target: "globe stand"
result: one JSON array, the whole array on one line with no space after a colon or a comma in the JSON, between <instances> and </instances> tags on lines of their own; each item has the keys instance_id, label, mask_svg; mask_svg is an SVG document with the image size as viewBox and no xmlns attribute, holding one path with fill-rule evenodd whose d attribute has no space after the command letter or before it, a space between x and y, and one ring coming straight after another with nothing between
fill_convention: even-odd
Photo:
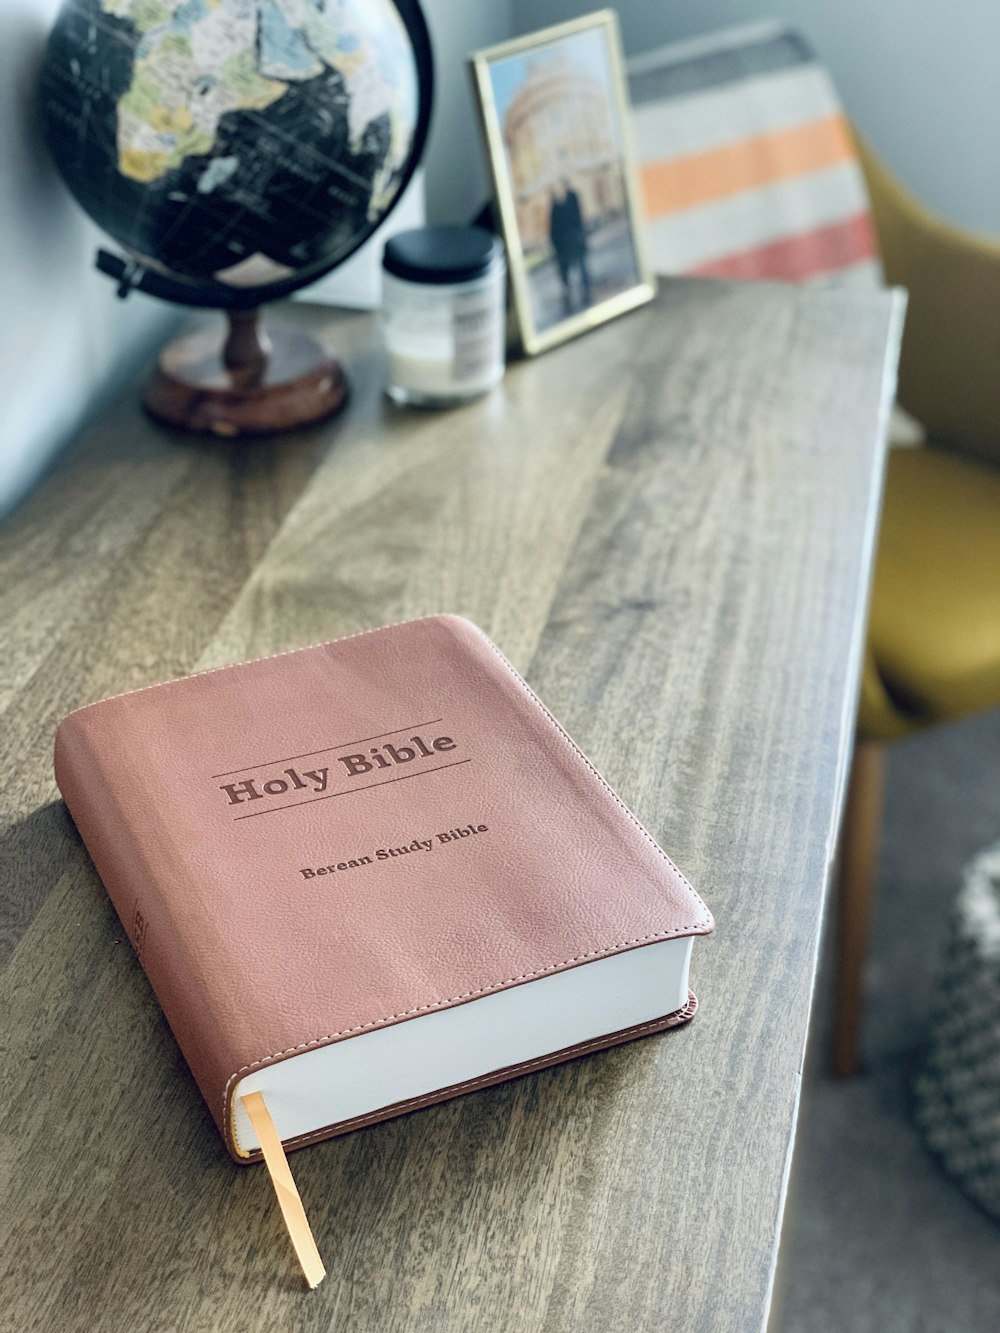
<instances>
[{"instance_id":1,"label":"globe stand","mask_svg":"<svg viewBox=\"0 0 1000 1333\"><path fill-rule=\"evenodd\" d=\"M340 409L348 394L347 380L338 361L329 355L315 339L296 329L276 325L269 334L260 328L260 310L227 310L228 334L223 345L216 331L204 331L175 340L162 351L154 377L144 395L144 406L153 417L179 429L228 437L271 434L319 421Z\"/></svg>"}]
</instances>

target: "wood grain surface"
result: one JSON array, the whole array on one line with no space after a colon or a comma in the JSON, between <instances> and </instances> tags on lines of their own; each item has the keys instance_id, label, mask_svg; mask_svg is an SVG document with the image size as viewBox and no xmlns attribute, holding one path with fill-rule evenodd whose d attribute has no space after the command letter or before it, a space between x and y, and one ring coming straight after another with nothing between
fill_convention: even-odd
<instances>
[{"instance_id":1,"label":"wood grain surface","mask_svg":"<svg viewBox=\"0 0 1000 1333\"><path fill-rule=\"evenodd\" d=\"M352 382L352 403L334 423L280 441L233 445L185 439L147 424L131 395L93 427L0 533L2 866L0 1328L16 1330L280 1330L748 1333L766 1320L778 1243L828 864L850 744L859 650L902 305L895 295L668 280L655 303L533 361L514 366L492 396L444 414L400 410L383 398L371 318L306 307L291 314L341 356ZM718 921L716 936L696 942L692 980L703 1006L692 1025L301 1151L290 1160L330 1275L316 1292L304 1291L264 1171L232 1165L52 782L51 745L58 717L86 701L193 669L294 647L436 610L467 614L493 637L706 898Z\"/></svg>"}]
</instances>

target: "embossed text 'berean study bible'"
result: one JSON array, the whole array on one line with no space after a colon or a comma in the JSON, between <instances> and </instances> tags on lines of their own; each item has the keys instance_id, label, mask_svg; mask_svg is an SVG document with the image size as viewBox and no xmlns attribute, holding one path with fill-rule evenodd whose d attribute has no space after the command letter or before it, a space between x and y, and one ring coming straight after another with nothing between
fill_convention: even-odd
<instances>
[{"instance_id":1,"label":"embossed text 'berean study bible'","mask_svg":"<svg viewBox=\"0 0 1000 1333\"><path fill-rule=\"evenodd\" d=\"M712 930L712 916L696 893L484 634L465 619L442 614L168 682L88 705L65 718L57 731L55 764L58 784L232 1157L245 1164L267 1155L262 1122L288 1150L607 1046L680 1025L695 1013L687 978L693 937Z\"/></svg>"}]
</instances>

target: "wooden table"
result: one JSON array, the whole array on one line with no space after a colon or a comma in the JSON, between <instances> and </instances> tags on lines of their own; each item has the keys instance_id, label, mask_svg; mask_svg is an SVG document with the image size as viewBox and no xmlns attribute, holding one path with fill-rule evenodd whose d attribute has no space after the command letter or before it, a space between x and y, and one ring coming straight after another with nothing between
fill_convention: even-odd
<instances>
[{"instance_id":1,"label":"wooden table","mask_svg":"<svg viewBox=\"0 0 1000 1333\"><path fill-rule=\"evenodd\" d=\"M3 729L2 1162L0 1325L13 1330L476 1330L656 1330L748 1333L767 1319L793 1135L825 885L851 736L859 653L901 316L899 297L672 280L651 305L510 372L493 396L449 413L402 411L383 399L370 317L304 309L296 316L337 344L354 386L343 418L285 441L240 445L181 439L147 424L130 395L96 424L3 530L0 563ZM297 1153L292 1164L331 1275L315 1294L303 1291L263 1170L235 1168L223 1147L53 785L50 744L58 717L84 701L175 675L442 609L469 615L493 637L702 892L717 916L718 934L695 947L693 977L703 1008L690 1028L595 1056Z\"/></svg>"}]
</instances>

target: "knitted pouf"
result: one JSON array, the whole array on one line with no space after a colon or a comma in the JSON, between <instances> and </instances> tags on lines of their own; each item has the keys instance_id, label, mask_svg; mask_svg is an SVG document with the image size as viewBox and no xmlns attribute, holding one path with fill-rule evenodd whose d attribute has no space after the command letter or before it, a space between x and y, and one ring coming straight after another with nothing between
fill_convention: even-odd
<instances>
[{"instance_id":1,"label":"knitted pouf","mask_svg":"<svg viewBox=\"0 0 1000 1333\"><path fill-rule=\"evenodd\" d=\"M914 1086L916 1122L926 1144L965 1192L1000 1222L1000 846L1000 842L976 856L966 869L956 902L943 973L934 1007L927 1054Z\"/></svg>"}]
</instances>

